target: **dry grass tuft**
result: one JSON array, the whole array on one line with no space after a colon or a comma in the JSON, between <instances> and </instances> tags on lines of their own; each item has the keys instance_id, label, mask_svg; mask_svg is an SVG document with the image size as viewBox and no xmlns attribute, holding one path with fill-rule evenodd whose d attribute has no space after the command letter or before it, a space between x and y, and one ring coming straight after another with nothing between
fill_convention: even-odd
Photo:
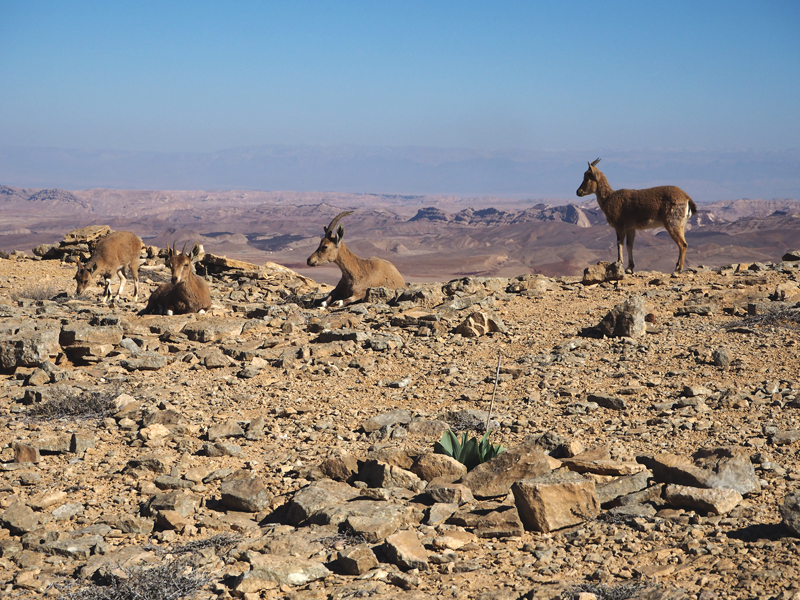
<instances>
[{"instance_id":1,"label":"dry grass tuft","mask_svg":"<svg viewBox=\"0 0 800 600\"><path fill-rule=\"evenodd\" d=\"M600 600L626 600L638 594L651 587L646 581L642 580L636 582L613 585L586 583L582 583L571 587L560 595L561 600L577 600L581 593L587 593L594 594Z\"/></svg>"},{"instance_id":2,"label":"dry grass tuft","mask_svg":"<svg viewBox=\"0 0 800 600\"><path fill-rule=\"evenodd\" d=\"M29 300L37 301L50 300L59 295L63 290L53 282L48 282L31 285L10 291L10 296L14 301Z\"/></svg>"},{"instance_id":3,"label":"dry grass tuft","mask_svg":"<svg viewBox=\"0 0 800 600\"><path fill-rule=\"evenodd\" d=\"M727 328L744 327L748 328L755 327L776 327L796 329L800 327L800 308L782 308L784 309L771 310L758 315L749 316L735 323L730 324Z\"/></svg>"},{"instance_id":4,"label":"dry grass tuft","mask_svg":"<svg viewBox=\"0 0 800 600\"><path fill-rule=\"evenodd\" d=\"M91 419L101 419L112 415L118 411L114 400L117 395L116 391L98 392L68 391L70 392L57 392L49 399L33 405L27 409L26 416L31 419L44 421L64 419L86 420Z\"/></svg>"},{"instance_id":5,"label":"dry grass tuft","mask_svg":"<svg viewBox=\"0 0 800 600\"><path fill-rule=\"evenodd\" d=\"M213 578L210 573L190 567L188 560L184 557L167 560L155 566L141 566L122 568L124 576L112 576L108 585L100 585L94 582L81 582L75 581L63 588L58 600L178 600L190 598L212 582Z\"/></svg>"}]
</instances>

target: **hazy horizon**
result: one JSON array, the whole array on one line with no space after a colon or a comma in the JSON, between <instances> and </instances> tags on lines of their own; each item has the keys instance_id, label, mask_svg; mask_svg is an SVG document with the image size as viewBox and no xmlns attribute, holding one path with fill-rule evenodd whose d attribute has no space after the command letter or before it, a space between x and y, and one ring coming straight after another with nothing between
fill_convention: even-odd
<instances>
[{"instance_id":1,"label":"hazy horizon","mask_svg":"<svg viewBox=\"0 0 800 600\"><path fill-rule=\"evenodd\" d=\"M35 3L0 0L0 78L4 86L0 101L0 183L17 186L204 189L210 188L306 189L400 193L511 194L567 197L577 188L585 162L601 156L612 187L642 187L656 181L685 186L698 201L744 197L799 197L800 114L795 107L800 93L800 3L777 1L755 3L738 0L658 4L628 1L551 3L510 2L322 2L309 0L290 3L179 1L167 3L50 2L45 10ZM258 149L290 148L283 157Z\"/></svg>"}]
</instances>

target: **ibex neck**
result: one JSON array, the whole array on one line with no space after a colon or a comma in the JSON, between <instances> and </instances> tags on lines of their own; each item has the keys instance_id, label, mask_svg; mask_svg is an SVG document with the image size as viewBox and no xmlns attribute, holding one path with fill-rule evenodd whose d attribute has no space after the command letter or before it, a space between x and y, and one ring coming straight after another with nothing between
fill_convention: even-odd
<instances>
[{"instance_id":1,"label":"ibex neck","mask_svg":"<svg viewBox=\"0 0 800 600\"><path fill-rule=\"evenodd\" d=\"M598 172L596 180L597 187L595 192L598 203L601 204L606 198L612 194L614 190L611 187L603 173Z\"/></svg>"},{"instance_id":2,"label":"ibex neck","mask_svg":"<svg viewBox=\"0 0 800 600\"><path fill-rule=\"evenodd\" d=\"M350 276L354 275L362 260L356 255L342 242L339 248L336 260L334 262L342 271L343 275Z\"/></svg>"}]
</instances>

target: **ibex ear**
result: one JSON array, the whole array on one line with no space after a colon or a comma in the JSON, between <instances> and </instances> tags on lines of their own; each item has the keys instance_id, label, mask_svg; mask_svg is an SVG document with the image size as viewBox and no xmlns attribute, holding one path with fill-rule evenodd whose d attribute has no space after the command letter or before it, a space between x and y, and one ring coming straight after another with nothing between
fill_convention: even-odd
<instances>
[{"instance_id":1,"label":"ibex ear","mask_svg":"<svg viewBox=\"0 0 800 600\"><path fill-rule=\"evenodd\" d=\"M97 269L99 264L95 263L91 266L90 271L90 273L94 274L94 273Z\"/></svg>"},{"instance_id":2,"label":"ibex ear","mask_svg":"<svg viewBox=\"0 0 800 600\"><path fill-rule=\"evenodd\" d=\"M344 235L344 228L341 224L338 228L337 232L336 241L337 245L340 244L342 239Z\"/></svg>"}]
</instances>

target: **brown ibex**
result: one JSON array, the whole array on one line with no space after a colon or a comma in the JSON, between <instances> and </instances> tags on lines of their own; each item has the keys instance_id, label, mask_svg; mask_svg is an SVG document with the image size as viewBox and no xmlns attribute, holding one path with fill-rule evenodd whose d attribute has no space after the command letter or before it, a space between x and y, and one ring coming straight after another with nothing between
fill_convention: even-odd
<instances>
[{"instance_id":1,"label":"brown ibex","mask_svg":"<svg viewBox=\"0 0 800 600\"><path fill-rule=\"evenodd\" d=\"M112 277L116 273L120 280L119 289L114 297L115 301L122 294L126 280L123 273L126 266L128 266L134 283L134 301L138 301L139 280L138 275L139 259L143 244L141 239L133 233L126 231L120 231L109 234L98 243L90 259L84 264L78 263L78 269L75 275L77 283L76 295L82 294L84 290L92 284L93 277L97 275L104 279L104 293L101 301L106 304L111 297L110 286Z\"/></svg>"},{"instance_id":2,"label":"brown ibex","mask_svg":"<svg viewBox=\"0 0 800 600\"><path fill-rule=\"evenodd\" d=\"M363 300L369 288L384 287L395 289L405 286L405 281L393 264L385 260L375 257L363 259L354 254L342 241L344 234L344 227L340 224L337 231L336 226L341 218L352 213L354 211L345 211L336 216L324 230L325 235L321 240L318 248L307 260L308 266L315 266L327 263L334 263L340 268L342 276L335 288L322 302L323 307L335 302L341 306Z\"/></svg>"},{"instance_id":3,"label":"brown ibex","mask_svg":"<svg viewBox=\"0 0 800 600\"><path fill-rule=\"evenodd\" d=\"M626 240L629 260L626 273L634 273L633 245L636 231L663 226L679 248L679 257L675 269L677 273L683 270L686 251L688 247L685 237L685 227L689 217L697 212L697 207L693 200L681 189L675 186L663 186L639 190L626 189L612 190L604 174L595 167L600 160L599 158L591 163L576 194L580 197L594 193L607 221L616 230L618 254L618 263L623 261L622 243Z\"/></svg>"},{"instance_id":4,"label":"brown ibex","mask_svg":"<svg viewBox=\"0 0 800 600\"><path fill-rule=\"evenodd\" d=\"M193 272L192 264L197 261L201 252L201 246L194 244L193 249L188 255L184 253L186 244L180 253L175 251L174 244L172 248L167 247L168 255L166 263L171 271L171 281L160 285L151 295L145 308L139 314L183 314L203 312L209 309L212 305L209 287L206 282Z\"/></svg>"}]
</instances>

